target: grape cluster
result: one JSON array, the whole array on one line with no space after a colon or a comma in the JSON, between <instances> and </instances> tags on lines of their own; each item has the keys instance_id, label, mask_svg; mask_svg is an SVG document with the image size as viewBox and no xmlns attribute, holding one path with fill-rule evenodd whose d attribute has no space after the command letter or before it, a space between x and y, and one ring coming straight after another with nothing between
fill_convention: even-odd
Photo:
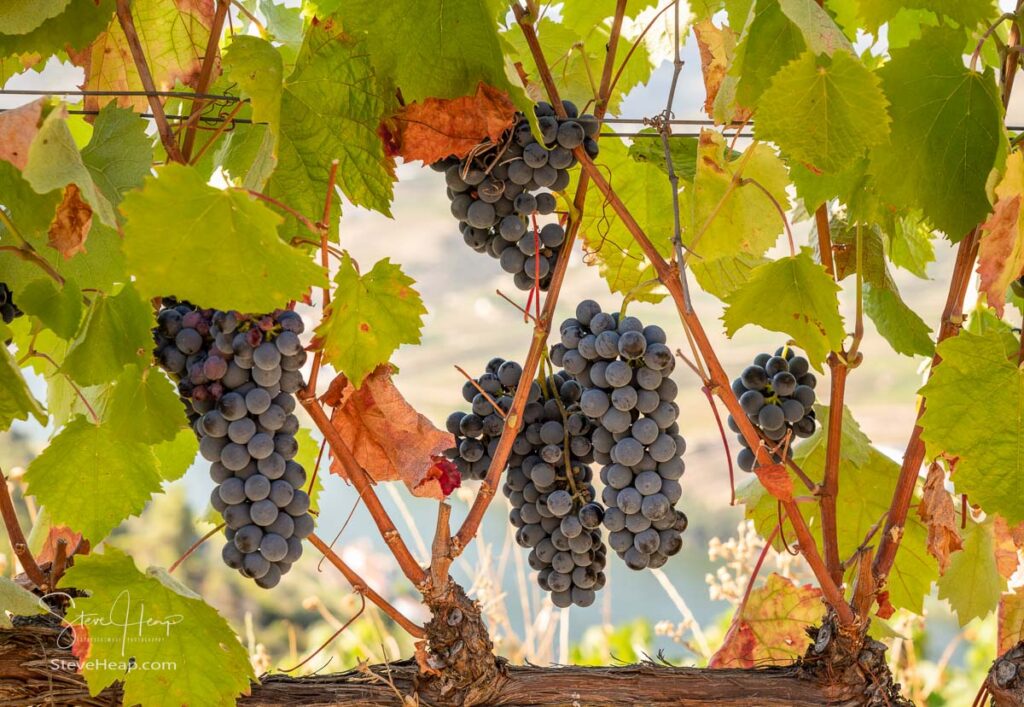
<instances>
[{"instance_id":1,"label":"grape cluster","mask_svg":"<svg viewBox=\"0 0 1024 707\"><path fill-rule=\"evenodd\" d=\"M528 401L523 412L524 428L518 433L509 456L503 491L511 503L510 521L516 529L516 543L530 550L528 562L538 572L537 580L542 589L551 593L553 603L558 607L589 606L605 583L606 552L600 528L604 509L596 502L590 465L594 459L590 435L592 424L578 409L583 388L565 372L559 372L531 383ZM505 422L487 399L471 382L463 390L464 397L472 404L472 413L455 412L447 419L447 429L457 436L458 446L452 453L461 469L467 467L472 478L483 478ZM505 412L509 409L523 372L518 363L497 358L488 363L487 371L476 381Z\"/></svg>"},{"instance_id":2,"label":"grape cluster","mask_svg":"<svg viewBox=\"0 0 1024 707\"><path fill-rule=\"evenodd\" d=\"M740 376L732 382L732 389L748 418L763 434L767 439L776 442L783 440L790 431L797 437L809 437L814 433L816 425L814 408L816 379L805 357L797 355L791 347L785 346L776 350L775 354L762 353L756 356L752 365L744 369ZM743 447L738 454L737 463L743 471L752 472L755 466L756 455L743 435L739 433L738 438ZM738 433L739 428L731 414L728 420L729 428ZM771 453L776 464L783 461L779 453Z\"/></svg>"},{"instance_id":3,"label":"grape cluster","mask_svg":"<svg viewBox=\"0 0 1024 707\"><path fill-rule=\"evenodd\" d=\"M603 484L604 526L609 532L608 543L632 570L659 567L680 550L688 518L674 507L683 493L679 482L686 468L682 459L686 444L678 425L677 385L669 377L676 363L663 329L655 325L644 326L638 318L602 312L599 303L586 299L577 306L575 318L566 319L560 326L561 342L551 347L551 360L572 375L581 386L580 411L594 424L591 436L595 460L603 465L600 475Z\"/></svg>"},{"instance_id":4,"label":"grape cluster","mask_svg":"<svg viewBox=\"0 0 1024 707\"><path fill-rule=\"evenodd\" d=\"M15 318L20 317L23 313L14 302L12 292L6 283L0 282L0 318L6 324L11 323Z\"/></svg>"},{"instance_id":5,"label":"grape cluster","mask_svg":"<svg viewBox=\"0 0 1024 707\"><path fill-rule=\"evenodd\" d=\"M463 159L451 157L433 164L435 170L444 172L453 216L458 219L465 242L475 250L498 259L503 270L513 275L515 284L521 290L531 290L536 284L542 291L547 289L565 237L565 229L557 222L537 226L536 215L551 215L556 209L556 200L552 193L563 191L570 182L568 170L578 162L572 149L582 146L591 157L597 156L598 119L592 115L580 116L574 104L562 101L568 118L558 119L551 104L540 102L534 108L544 143L537 141L525 116L517 114L516 122L497 143L485 142Z\"/></svg>"},{"instance_id":6,"label":"grape cluster","mask_svg":"<svg viewBox=\"0 0 1024 707\"><path fill-rule=\"evenodd\" d=\"M193 428L199 439L200 454L211 463L210 476L216 484L210 502L225 520L227 541L222 552L224 562L264 588L274 587L302 553L301 541L315 529L308 494L302 489L307 477L305 469L293 459L299 449L295 436L299 428L294 394L304 385L300 369L307 357L299 338L304 328L300 315L283 309L263 317L199 308L166 297L157 317L155 358L176 382Z\"/></svg>"}]
</instances>

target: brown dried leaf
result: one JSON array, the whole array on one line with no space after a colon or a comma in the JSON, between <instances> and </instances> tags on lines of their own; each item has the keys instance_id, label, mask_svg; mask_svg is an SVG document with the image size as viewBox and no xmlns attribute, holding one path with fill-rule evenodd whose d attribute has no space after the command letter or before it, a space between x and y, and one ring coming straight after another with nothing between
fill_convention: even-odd
<instances>
[{"instance_id":1,"label":"brown dried leaf","mask_svg":"<svg viewBox=\"0 0 1024 707\"><path fill-rule=\"evenodd\" d=\"M11 110L0 113L0 160L6 160L22 171L27 163L29 148L38 131L41 122L44 99L40 99Z\"/></svg>"},{"instance_id":2,"label":"brown dried leaf","mask_svg":"<svg viewBox=\"0 0 1024 707\"><path fill-rule=\"evenodd\" d=\"M481 82L475 95L451 99L428 98L425 102L408 104L392 119L397 128L395 151L407 161L420 160L428 164L451 155L463 157L486 137L496 142L505 130L512 125L515 107L506 93Z\"/></svg>"},{"instance_id":3,"label":"brown dried leaf","mask_svg":"<svg viewBox=\"0 0 1024 707\"><path fill-rule=\"evenodd\" d=\"M806 629L820 621L825 609L820 590L810 585L800 586L773 572L766 579L765 583L752 591L741 613L735 617L722 646L712 657L709 663L710 668L751 668L774 664L790 664L804 653L809 641Z\"/></svg>"},{"instance_id":4,"label":"brown dried leaf","mask_svg":"<svg viewBox=\"0 0 1024 707\"><path fill-rule=\"evenodd\" d=\"M82 540L82 535L65 526L52 526L49 531L42 547L36 558L38 565L53 561L55 554L58 540L66 540L66 551L69 556L78 548L80 554L88 554L88 541L79 545Z\"/></svg>"},{"instance_id":5,"label":"brown dried leaf","mask_svg":"<svg viewBox=\"0 0 1024 707\"><path fill-rule=\"evenodd\" d=\"M1017 551L1018 547L1013 535L1013 531L1005 519L997 515L994 519L994 548L997 570L1002 577L1009 579L1017 570L1019 559Z\"/></svg>"},{"instance_id":6,"label":"brown dried leaf","mask_svg":"<svg viewBox=\"0 0 1024 707\"><path fill-rule=\"evenodd\" d=\"M445 497L435 465L437 456L454 445L454 436L436 428L426 417L418 413L403 397L391 380L392 370L386 363L368 376L357 391L344 376L337 376L323 400L335 408L331 417L332 423L358 462L376 482L402 480L415 496L441 499ZM343 468L335 458L331 467L332 472L345 477Z\"/></svg>"},{"instance_id":7,"label":"brown dried leaf","mask_svg":"<svg viewBox=\"0 0 1024 707\"><path fill-rule=\"evenodd\" d=\"M62 254L67 260L79 252L86 253L85 244L92 223L92 208L85 202L77 185L72 183L65 186L63 199L58 206L48 231L48 244Z\"/></svg>"},{"instance_id":8,"label":"brown dried leaf","mask_svg":"<svg viewBox=\"0 0 1024 707\"><path fill-rule=\"evenodd\" d=\"M706 99L704 105L704 109L708 116L713 118L713 110L716 97L727 72L729 64L729 55L734 39L729 28L720 29L714 25L710 19L705 19L694 24L693 29L700 52L701 66L706 92Z\"/></svg>"},{"instance_id":9,"label":"brown dried leaf","mask_svg":"<svg viewBox=\"0 0 1024 707\"><path fill-rule=\"evenodd\" d=\"M1024 155L1015 151L1008 159L1006 170L1002 180L995 190L998 198L991 216L982 226L983 232L979 247L979 290L986 294L988 303L1002 316L1007 289L1014 280L1024 274L1024 239L1021 221L1021 197L1024 192Z\"/></svg>"},{"instance_id":10,"label":"brown dried leaf","mask_svg":"<svg viewBox=\"0 0 1024 707\"><path fill-rule=\"evenodd\" d=\"M924 486L922 499L917 512L928 528L927 547L929 552L938 562L940 573L944 575L949 566L951 553L962 549L962 541L957 520L955 506L951 494L944 488L945 474L943 467L939 464L931 464Z\"/></svg>"},{"instance_id":11,"label":"brown dried leaf","mask_svg":"<svg viewBox=\"0 0 1024 707\"><path fill-rule=\"evenodd\" d=\"M1015 591L1002 594L997 611L998 641L997 654L1003 654L1024 639L1024 588L1018 587Z\"/></svg>"}]
</instances>

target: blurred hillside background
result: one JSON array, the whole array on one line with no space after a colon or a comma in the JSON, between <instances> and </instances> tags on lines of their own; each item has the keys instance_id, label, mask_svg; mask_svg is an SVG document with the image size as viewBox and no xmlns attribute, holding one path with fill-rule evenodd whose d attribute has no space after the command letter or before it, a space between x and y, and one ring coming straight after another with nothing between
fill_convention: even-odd
<instances>
[{"instance_id":1,"label":"blurred hillside background","mask_svg":"<svg viewBox=\"0 0 1024 707\"><path fill-rule=\"evenodd\" d=\"M742 527L743 507L731 507L728 469L717 426L698 379L683 365L676 367L682 430L688 441L681 507L690 518L683 551L665 566L663 577L633 572L612 558L608 586L590 608L560 612L540 597L522 551L511 541L504 497L497 498L486 518L482 536L453 567L454 576L485 604L499 652L519 661L612 663L661 654L674 664L703 665L720 638L760 546ZM491 357L524 358L532 332L515 309L496 295L496 288L525 304L497 263L466 248L451 216L442 176L417 164L400 166L391 220L346 204L339 243L365 268L388 256L414 278L429 310L421 346L400 348L394 362L401 370L395 381L407 400L441 427L450 411L462 408L462 377L455 364L478 375ZM274 592L263 592L220 563L220 540L205 543L175 574L224 613L249 641L249 649L261 671L293 667L359 611L360 601L344 580L314 552L308 552ZM891 659L916 671L915 695L926 704L969 704L994 653L994 617L971 623L962 631L942 601L927 602L927 633L921 622L897 615L889 624ZM863 364L850 378L846 402L868 436L898 459L912 427L923 360L896 355L868 322ZM138 562L168 566L212 526L205 522L211 485L202 459L139 517L127 522L109 543L128 549ZM328 539L347 526L334 547L368 582L415 619L426 618L352 489L328 472L325 459L318 533ZM301 670L346 669L359 660L395 659L412 653L408 639L369 605L359 619ZM773 350L784 342L778 335L747 326L729 341L720 327L721 303L696 291L693 301L727 370L735 375L760 351ZM938 323L954 254L947 242L935 240L936 258L925 281L900 270L894 273L905 300L934 328ZM419 557L425 560L437 504L411 497L401 488L384 488L380 496ZM579 299L594 298L607 308L620 305L576 250L572 257L555 321L571 315ZM0 436L0 467L14 476L45 446L49 430L32 423L16 423L12 431ZM700 118L704 92L693 35L684 47L685 66L676 100L676 118ZM623 104L622 117L652 116L663 110L672 66L664 60L648 84L633 91ZM12 78L6 89L74 90L81 79L78 69L52 62L43 72ZM672 307L633 304L629 312L667 329L672 347L685 346L685 336ZM469 482L452 497L456 525L473 497L477 482ZM772 557L764 570L807 576L789 557ZM667 57L666 25L652 33L652 56ZM791 212L798 246L808 244L810 224ZM1015 102L1009 110L1009 124L1024 124L1024 103ZM20 105L32 96L0 96L0 109ZM855 309L849 291L842 301L848 321ZM45 386L39 378L32 382L38 397L45 398ZM23 505L26 524L35 509ZM3 572L12 571L8 554Z\"/></svg>"}]
</instances>

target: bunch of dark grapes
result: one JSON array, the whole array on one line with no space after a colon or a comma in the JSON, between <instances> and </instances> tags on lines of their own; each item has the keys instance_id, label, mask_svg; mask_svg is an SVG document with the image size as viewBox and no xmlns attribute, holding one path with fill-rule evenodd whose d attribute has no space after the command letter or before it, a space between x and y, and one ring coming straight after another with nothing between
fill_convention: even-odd
<instances>
[{"instance_id":1,"label":"bunch of dark grapes","mask_svg":"<svg viewBox=\"0 0 1024 707\"><path fill-rule=\"evenodd\" d=\"M510 521L516 529L516 542L530 551L528 562L536 572L539 586L550 593L554 604L562 609L574 604L588 607L605 583L606 552L600 529L604 509L595 500L590 464L594 459L590 435L592 424L578 409L583 388L566 373L560 371L544 379L530 382L530 393L523 414L524 427L517 435L508 461L503 492L511 503ZM463 390L464 397L472 404L473 413L454 412L448 418L447 427L459 442L452 455L461 469L468 468L472 478L482 478L498 443L504 421L487 399L471 382ZM518 363L497 358L488 363L487 370L476 382L507 413L523 373Z\"/></svg>"},{"instance_id":2,"label":"bunch of dark grapes","mask_svg":"<svg viewBox=\"0 0 1024 707\"><path fill-rule=\"evenodd\" d=\"M781 442L790 432L797 437L809 437L814 433L816 425L814 408L816 379L805 357L796 355L790 346L777 349L774 356L763 352L755 357L753 364L744 369L740 376L732 382L732 388L749 420L772 442ZM743 435L739 433L738 438L743 447L738 454L737 462L741 469L750 473L754 469L756 456ZM730 414L728 422L731 430L738 433L739 428ZM773 461L782 462L781 454L772 452Z\"/></svg>"},{"instance_id":3,"label":"bunch of dark grapes","mask_svg":"<svg viewBox=\"0 0 1024 707\"><path fill-rule=\"evenodd\" d=\"M22 316L23 312L16 305L13 300L13 295L6 283L0 282L0 318L5 324L9 324L16 318Z\"/></svg>"},{"instance_id":4,"label":"bunch of dark grapes","mask_svg":"<svg viewBox=\"0 0 1024 707\"><path fill-rule=\"evenodd\" d=\"M222 553L224 562L264 588L274 587L302 553L301 541L315 529L309 512L310 498L303 489L307 477L305 469L293 459L299 449L295 436L299 428L294 394L304 385L300 369L307 357L299 338L304 328L300 315L284 309L260 317L200 308L167 298L157 317L155 358L175 381L200 445L200 454L211 463L210 476L217 485L211 496L211 504L225 518L227 542Z\"/></svg>"},{"instance_id":5,"label":"bunch of dark grapes","mask_svg":"<svg viewBox=\"0 0 1024 707\"><path fill-rule=\"evenodd\" d=\"M611 532L607 541L631 569L658 568L681 549L687 518L675 505L683 494L679 480L686 469L682 457L686 446L678 425L677 385L668 377L676 365L663 329L655 325L644 326L638 318L602 312L599 303L586 299L577 306L576 317L565 320L560 326L561 342L551 348L551 360L562 367L582 385L580 409L593 425L591 437L596 461L603 464L600 474L603 483L604 527Z\"/></svg>"},{"instance_id":6,"label":"bunch of dark grapes","mask_svg":"<svg viewBox=\"0 0 1024 707\"><path fill-rule=\"evenodd\" d=\"M581 145L591 157L597 156L599 120L592 115L580 116L575 105L563 100L567 118L559 119L551 105L541 102L534 107L544 143L537 141L525 116L518 114L514 126L496 143L484 142L463 159L451 157L433 164L434 169L445 173L452 213L459 222L465 242L475 250L499 259L502 269L514 276L515 285L524 292L537 285L542 291L547 289L565 237L565 230L557 221L538 227L536 215L552 215L557 205L552 192L562 192L570 183L569 169L578 163L572 151Z\"/></svg>"}]
</instances>

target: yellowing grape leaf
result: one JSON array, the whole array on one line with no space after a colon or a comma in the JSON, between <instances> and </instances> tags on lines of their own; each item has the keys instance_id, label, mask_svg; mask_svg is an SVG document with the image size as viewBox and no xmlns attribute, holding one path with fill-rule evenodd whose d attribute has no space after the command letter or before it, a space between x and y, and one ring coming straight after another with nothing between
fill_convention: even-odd
<instances>
[{"instance_id":1,"label":"yellowing grape leaf","mask_svg":"<svg viewBox=\"0 0 1024 707\"><path fill-rule=\"evenodd\" d=\"M810 642L806 630L820 621L825 612L820 590L810 585L798 585L776 573L770 573L763 585L754 589L742 611L734 618L722 646L710 659L709 668L751 668L769 665L787 665L803 655Z\"/></svg>"},{"instance_id":2,"label":"yellowing grape leaf","mask_svg":"<svg viewBox=\"0 0 1024 707\"><path fill-rule=\"evenodd\" d=\"M392 382L392 367L384 364L364 380L361 388L357 389L343 376L336 377L323 401L333 407L331 422L359 463L375 482L401 480L415 496L442 499L446 496L437 480L427 476L437 457L455 444L452 434L438 429L407 402ZM345 478L344 467L334 458L330 471Z\"/></svg>"},{"instance_id":3,"label":"yellowing grape leaf","mask_svg":"<svg viewBox=\"0 0 1024 707\"><path fill-rule=\"evenodd\" d=\"M961 627L975 618L983 618L996 608L1006 584L1006 579L999 574L995 554L993 525L991 519L981 523L969 521L965 531L962 550L952 556L948 570L937 580L938 598L949 600L951 608L956 612Z\"/></svg>"},{"instance_id":4,"label":"yellowing grape leaf","mask_svg":"<svg viewBox=\"0 0 1024 707\"><path fill-rule=\"evenodd\" d=\"M305 253L282 242L275 229L281 220L271 209L240 191L218 189L209 185L194 168L176 164L170 164L158 169L156 177L147 177L143 189L130 192L120 207L126 219L124 249L139 290L149 298L173 291L178 297L220 309L253 312L270 311L302 297L310 287L319 286L324 282L324 270ZM229 259L233 267L223 267Z\"/></svg>"},{"instance_id":5,"label":"yellowing grape leaf","mask_svg":"<svg viewBox=\"0 0 1024 707\"><path fill-rule=\"evenodd\" d=\"M152 340L150 332L153 316L147 304L142 301L133 286L126 286L115 296L95 295L85 321L62 363L61 370L78 383L84 385L95 385L111 381L119 375L125 366L149 359Z\"/></svg>"},{"instance_id":6,"label":"yellowing grape leaf","mask_svg":"<svg viewBox=\"0 0 1024 707\"><path fill-rule=\"evenodd\" d=\"M940 574L945 573L950 563L950 555L962 548L962 541L952 496L944 487L945 475L943 467L935 462L930 468L923 489L922 500L918 507L918 514L927 526L928 530L927 547L930 554L938 561Z\"/></svg>"},{"instance_id":7,"label":"yellowing grape leaf","mask_svg":"<svg viewBox=\"0 0 1024 707\"><path fill-rule=\"evenodd\" d=\"M396 152L408 161L421 160L428 164L451 155L464 157L485 138L497 143L504 131L512 125L515 107L505 92L481 83L475 95L449 99L429 98L420 103L407 104L387 122L395 126Z\"/></svg>"},{"instance_id":8,"label":"yellowing grape leaf","mask_svg":"<svg viewBox=\"0 0 1024 707\"><path fill-rule=\"evenodd\" d=\"M160 490L161 482L153 453L148 445L118 433L106 425L95 425L84 417L77 417L65 426L30 464L24 478L27 485L27 494L35 497L38 503L46 506L53 522L79 531L94 544L102 540L125 519L141 512L153 494Z\"/></svg>"},{"instance_id":9,"label":"yellowing grape leaf","mask_svg":"<svg viewBox=\"0 0 1024 707\"><path fill-rule=\"evenodd\" d=\"M131 13L156 90L171 91L177 82L190 87L197 78L208 41L214 10L214 0L134 0L131 4ZM99 91L144 91L127 39L116 16L111 18L107 28L87 47L81 51L70 52L71 59L85 71L83 89ZM149 110L146 96L88 96L83 100L87 110L97 110L113 100L120 106L142 113Z\"/></svg>"},{"instance_id":10,"label":"yellowing grape leaf","mask_svg":"<svg viewBox=\"0 0 1024 707\"><path fill-rule=\"evenodd\" d=\"M782 258L758 267L751 274L749 281L725 298L727 305L722 318L730 338L741 327L752 324L774 331L789 334L800 348L804 349L810 362L818 369L830 351L839 349L844 336L844 324L838 310L837 285L820 264L814 262L808 249L803 249L798 255Z\"/></svg>"},{"instance_id":11,"label":"yellowing grape leaf","mask_svg":"<svg viewBox=\"0 0 1024 707\"><path fill-rule=\"evenodd\" d=\"M734 31L727 26L718 29L709 18L694 23L693 29L700 53L701 66L706 94L704 109L709 117L714 117L714 103L729 66L730 61L735 48L736 36ZM750 116L748 111L740 110L730 118L733 121L741 122Z\"/></svg>"},{"instance_id":12,"label":"yellowing grape leaf","mask_svg":"<svg viewBox=\"0 0 1024 707\"><path fill-rule=\"evenodd\" d=\"M13 72L39 66L49 57L64 51L68 47L81 49L88 45L107 25L114 10L115 0L70 0L63 12L44 21L34 29L26 33L10 33L8 28L0 21L0 84Z\"/></svg>"},{"instance_id":13,"label":"yellowing grape leaf","mask_svg":"<svg viewBox=\"0 0 1024 707\"><path fill-rule=\"evenodd\" d=\"M71 339L78 330L83 308L81 291L74 280L67 280L58 288L50 278L41 278L31 283L18 293L17 304L25 313L36 317L62 339Z\"/></svg>"},{"instance_id":14,"label":"yellowing grape leaf","mask_svg":"<svg viewBox=\"0 0 1024 707\"><path fill-rule=\"evenodd\" d=\"M12 628L13 625L9 616L27 616L48 613L48 609L39 597L34 594L7 577L0 577L0 628Z\"/></svg>"},{"instance_id":15,"label":"yellowing grape leaf","mask_svg":"<svg viewBox=\"0 0 1024 707\"><path fill-rule=\"evenodd\" d=\"M957 493L964 493L987 513L997 513L1013 524L1024 520L1024 460L1019 451L1024 443L1024 429L1016 422L1024 416L1024 372L1017 364L1019 344L1015 335L993 329L979 335L966 330L938 345L937 352L942 359L921 391L927 402L920 424L923 428L922 437L933 451L959 457L953 479Z\"/></svg>"},{"instance_id":16,"label":"yellowing grape leaf","mask_svg":"<svg viewBox=\"0 0 1024 707\"><path fill-rule=\"evenodd\" d=\"M7 34L24 34L36 29L45 21L61 13L68 4L69 0L6 0L0 11L0 25Z\"/></svg>"},{"instance_id":17,"label":"yellowing grape leaf","mask_svg":"<svg viewBox=\"0 0 1024 707\"><path fill-rule=\"evenodd\" d=\"M979 246L979 289L986 294L988 304L1001 316L1005 305L1007 290L1012 282L1024 274L1024 223L1020 207L1024 189L1024 154L1015 150L1007 159L1006 169L1000 182L995 188L997 199L993 213L983 225L983 231Z\"/></svg>"},{"instance_id":18,"label":"yellowing grape leaf","mask_svg":"<svg viewBox=\"0 0 1024 707\"><path fill-rule=\"evenodd\" d=\"M969 70L963 62L964 37L962 32L946 28L929 28L909 47L891 51L892 59L879 70L884 91L889 102L892 127L889 142L872 150L870 170L879 190L891 204L920 208L931 222L953 240L958 240L989 214L990 206L985 184L1000 152L1006 149L1002 107L992 72L981 74Z\"/></svg>"},{"instance_id":19,"label":"yellowing grape leaf","mask_svg":"<svg viewBox=\"0 0 1024 707\"><path fill-rule=\"evenodd\" d=\"M1024 588L1018 587L1011 592L1005 593L1000 598L997 613L998 633L996 653L1001 655L1019 643L1024 640Z\"/></svg>"},{"instance_id":20,"label":"yellowing grape leaf","mask_svg":"<svg viewBox=\"0 0 1024 707\"><path fill-rule=\"evenodd\" d=\"M273 130L277 129L280 117L283 75L284 70L282 58L279 51L267 40L258 37L242 35L234 38L223 55L222 62L223 69L228 79L237 83L243 97L249 98L252 105L252 116L254 120L269 123Z\"/></svg>"},{"instance_id":21,"label":"yellowing grape leaf","mask_svg":"<svg viewBox=\"0 0 1024 707\"><path fill-rule=\"evenodd\" d=\"M346 254L334 279L336 287L325 317L316 330L314 346L323 351L324 360L346 375L355 387L360 387L368 375L381 364L387 362L400 344L419 344L423 316L427 311L418 292L412 288L414 280L403 273L400 267L386 259L377 262L369 273L361 276L350 257Z\"/></svg>"},{"instance_id":22,"label":"yellowing grape leaf","mask_svg":"<svg viewBox=\"0 0 1024 707\"><path fill-rule=\"evenodd\" d=\"M994 20L998 14L995 0L858 0L859 13L868 30L874 32L882 24L894 18L901 10L910 9L928 10L948 17L968 29L973 29L983 22Z\"/></svg>"},{"instance_id":23,"label":"yellowing grape leaf","mask_svg":"<svg viewBox=\"0 0 1024 707\"><path fill-rule=\"evenodd\" d=\"M1010 579L1015 573L1019 564L1018 551L1018 544L1013 535L1013 531L1002 516L995 515L992 519L993 523L994 548L997 570L1003 578ZM1018 530L1022 529L1018 523Z\"/></svg>"},{"instance_id":24,"label":"yellowing grape leaf","mask_svg":"<svg viewBox=\"0 0 1024 707\"><path fill-rule=\"evenodd\" d=\"M29 150L28 159L22 175L37 193L41 194L73 184L80 190L82 199L90 205L102 222L108 226L116 227L117 223L113 208L108 200L96 186L83 161L67 123L67 107L63 105L51 111L44 121Z\"/></svg>"},{"instance_id":25,"label":"yellowing grape leaf","mask_svg":"<svg viewBox=\"0 0 1024 707\"><path fill-rule=\"evenodd\" d=\"M692 189L683 190L680 207L693 217L684 219L683 243L707 262L727 257L732 258L745 253L759 258L776 242L784 227L782 214L789 206L786 190L788 179L785 167L769 146L760 143L750 147L741 155L731 159L724 135L714 130L703 130L699 140L696 171ZM671 196L671 190L663 186L661 190Z\"/></svg>"},{"instance_id":26,"label":"yellowing grape leaf","mask_svg":"<svg viewBox=\"0 0 1024 707\"><path fill-rule=\"evenodd\" d=\"M23 170L27 164L29 148L38 131L42 118L42 110L45 100L41 98L14 109L8 110L0 114L0 160L5 160Z\"/></svg>"},{"instance_id":27,"label":"yellowing grape leaf","mask_svg":"<svg viewBox=\"0 0 1024 707\"><path fill-rule=\"evenodd\" d=\"M889 132L887 101L881 91L879 79L857 58L846 51L836 51L830 58L808 51L787 65L775 75L758 105L755 133L759 139L775 142L785 157L804 163L821 172L837 172L858 161L868 149L884 142Z\"/></svg>"},{"instance_id":28,"label":"yellowing grape leaf","mask_svg":"<svg viewBox=\"0 0 1024 707\"><path fill-rule=\"evenodd\" d=\"M74 629L76 640L74 651L84 667L82 672L93 696L116 681L123 681L125 703L169 707L185 705L231 706L240 694L249 693L250 680L256 680L246 651L225 619L197 595L159 568L149 568L145 574L138 571L132 559L116 548L106 547L103 553L79 558L62 579L61 585L86 590L89 596L76 598L66 614L64 623ZM98 617L119 617L115 620L98 621ZM128 670L128 663L144 669ZM122 624L134 621L129 631Z\"/></svg>"},{"instance_id":29,"label":"yellowing grape leaf","mask_svg":"<svg viewBox=\"0 0 1024 707\"><path fill-rule=\"evenodd\" d=\"M611 174L611 185L637 222L641 224L655 247L665 257L673 250L671 242L673 225L671 187L663 172L653 162L642 162L632 159L625 144L617 138L606 138L601 141L600 153L595 161L604 174ZM580 230L583 242L584 263L596 267L612 293L626 294L655 276L653 269L627 228L597 189L588 189ZM664 295L645 291L636 296L636 300L654 302L662 300ZM565 193L574 193L580 174L573 172L572 183Z\"/></svg>"}]
</instances>

